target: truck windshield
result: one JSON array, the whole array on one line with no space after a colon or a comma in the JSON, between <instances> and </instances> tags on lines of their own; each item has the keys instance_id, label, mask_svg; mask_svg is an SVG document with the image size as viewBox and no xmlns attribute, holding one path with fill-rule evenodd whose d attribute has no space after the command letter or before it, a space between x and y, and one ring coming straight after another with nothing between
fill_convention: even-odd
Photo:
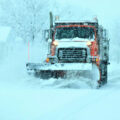
<instances>
[{"instance_id":1,"label":"truck windshield","mask_svg":"<svg viewBox=\"0 0 120 120\"><path fill-rule=\"evenodd\" d=\"M61 28L56 28L55 37L55 39L60 39L75 38L79 38L90 39L94 39L95 33L94 29L90 27L59 27Z\"/></svg>"}]
</instances>

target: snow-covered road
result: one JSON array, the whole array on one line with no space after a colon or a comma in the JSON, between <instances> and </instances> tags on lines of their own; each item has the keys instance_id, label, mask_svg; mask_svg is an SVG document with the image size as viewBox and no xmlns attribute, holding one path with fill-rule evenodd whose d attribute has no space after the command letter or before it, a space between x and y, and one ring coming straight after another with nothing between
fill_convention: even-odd
<instances>
[{"instance_id":1,"label":"snow-covered road","mask_svg":"<svg viewBox=\"0 0 120 120\"><path fill-rule=\"evenodd\" d=\"M108 84L100 89L96 90L89 87L82 82L81 86L77 86L77 90L75 84L74 85L72 80L71 86L63 88L62 86L66 85L71 83L66 82L66 84L62 83L59 87L59 82L55 86L56 80L52 79L48 81L43 81L39 79L33 78L29 76L25 73L25 68L23 72L17 73L24 68L23 67L24 66L20 66L16 63L16 67L12 67L12 69L11 70L12 61L10 66L6 65L8 67L3 69L2 68L0 79L0 120L67 120L99 120L103 119L108 120L106 119L113 120L119 120L120 118L119 111L120 105L119 100L120 102L120 70L118 66L118 64L111 63L109 67L109 77ZM81 83L76 80L73 82L79 84ZM10 70L10 74L4 74L9 72Z\"/></svg>"},{"instance_id":2,"label":"snow-covered road","mask_svg":"<svg viewBox=\"0 0 120 120\"><path fill-rule=\"evenodd\" d=\"M120 119L119 114L119 110L120 104L119 106L120 97L118 97L120 91L114 91L114 92L110 90L102 91L104 90L72 90L74 89L67 90L61 89L57 90L53 90L45 89L47 90L29 89L23 89L15 90L17 89L13 89L2 92L0 92L1 99L0 110L1 111L0 115L0 119L3 120L44 120L67 120L65 119L72 120L81 120L79 119L88 120L93 120L97 119L100 120L106 118L110 120L114 120L113 119L119 120Z\"/></svg>"}]
</instances>

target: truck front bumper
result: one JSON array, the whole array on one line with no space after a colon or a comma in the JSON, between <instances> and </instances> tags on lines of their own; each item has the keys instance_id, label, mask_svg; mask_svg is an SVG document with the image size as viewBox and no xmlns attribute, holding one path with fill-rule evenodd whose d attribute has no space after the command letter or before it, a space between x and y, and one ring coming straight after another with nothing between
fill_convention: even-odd
<instances>
[{"instance_id":1,"label":"truck front bumper","mask_svg":"<svg viewBox=\"0 0 120 120\"><path fill-rule=\"evenodd\" d=\"M44 70L42 71L47 70L53 70L51 71L58 70L83 70L81 71L86 70L92 70L92 63L58 63L54 64L44 63L43 64L37 63L27 63L26 66L28 71L31 70Z\"/></svg>"}]
</instances>

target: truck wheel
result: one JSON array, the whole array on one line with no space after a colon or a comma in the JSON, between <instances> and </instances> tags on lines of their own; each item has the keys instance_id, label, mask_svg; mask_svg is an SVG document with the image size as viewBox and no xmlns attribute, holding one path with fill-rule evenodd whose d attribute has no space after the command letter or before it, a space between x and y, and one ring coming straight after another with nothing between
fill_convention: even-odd
<instances>
[{"instance_id":1,"label":"truck wheel","mask_svg":"<svg viewBox=\"0 0 120 120\"><path fill-rule=\"evenodd\" d=\"M107 83L107 62L101 62L100 65L101 76L101 80L100 84L103 85Z\"/></svg>"},{"instance_id":2,"label":"truck wheel","mask_svg":"<svg viewBox=\"0 0 120 120\"><path fill-rule=\"evenodd\" d=\"M53 77L57 79L59 78L63 78L64 80L65 76L65 71L60 70L58 71L54 71Z\"/></svg>"}]
</instances>

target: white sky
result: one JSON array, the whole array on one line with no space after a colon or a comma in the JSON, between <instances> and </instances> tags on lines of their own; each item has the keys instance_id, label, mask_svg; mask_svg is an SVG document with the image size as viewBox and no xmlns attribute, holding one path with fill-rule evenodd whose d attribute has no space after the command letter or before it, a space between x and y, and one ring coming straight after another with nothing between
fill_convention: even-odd
<instances>
[{"instance_id":1,"label":"white sky","mask_svg":"<svg viewBox=\"0 0 120 120\"><path fill-rule=\"evenodd\" d=\"M0 42L3 42L7 41L10 31L11 30L10 27L0 27Z\"/></svg>"},{"instance_id":2,"label":"white sky","mask_svg":"<svg viewBox=\"0 0 120 120\"><path fill-rule=\"evenodd\" d=\"M97 16L99 21L99 24L103 25L107 30L108 28L110 39L112 36L114 40L114 38L113 33L115 28L114 28L116 24L120 23L119 21L120 17L120 0L60 0L56 0L56 3L60 5L58 6L66 6L71 9L72 9L73 15L77 14L79 16L82 14L80 13L87 15L91 16L89 17L93 17ZM64 12L63 13L63 17L64 15L66 11ZM62 16L61 14L60 18ZM73 10L72 8L73 6Z\"/></svg>"}]
</instances>

